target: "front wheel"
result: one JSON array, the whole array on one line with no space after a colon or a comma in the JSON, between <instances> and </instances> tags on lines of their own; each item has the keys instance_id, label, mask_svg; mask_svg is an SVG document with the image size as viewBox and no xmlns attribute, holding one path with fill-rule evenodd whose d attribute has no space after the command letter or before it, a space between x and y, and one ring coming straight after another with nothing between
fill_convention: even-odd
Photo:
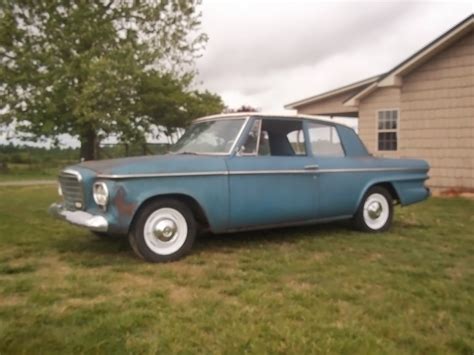
<instances>
[{"instance_id":1,"label":"front wheel","mask_svg":"<svg viewBox=\"0 0 474 355\"><path fill-rule=\"evenodd\" d=\"M376 186L370 189L369 190L364 197L354 218L355 227L360 230L367 232L382 232L387 230L390 226L392 222L394 213L393 200L389 192L383 187Z\"/></svg>"},{"instance_id":2,"label":"front wheel","mask_svg":"<svg viewBox=\"0 0 474 355\"><path fill-rule=\"evenodd\" d=\"M147 261L152 262L165 262L177 260L189 252L194 242L196 235L196 223L193 215L190 209L180 201L168 199L166 200L157 200L152 202L139 211L136 221L132 227L129 236L130 245L137 255Z\"/></svg>"}]
</instances>

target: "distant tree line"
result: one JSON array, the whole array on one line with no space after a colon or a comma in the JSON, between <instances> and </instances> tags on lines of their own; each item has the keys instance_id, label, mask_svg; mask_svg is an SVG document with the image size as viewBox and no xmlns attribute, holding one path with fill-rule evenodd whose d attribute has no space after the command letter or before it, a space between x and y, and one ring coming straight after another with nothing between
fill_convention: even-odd
<instances>
[{"instance_id":1,"label":"distant tree line","mask_svg":"<svg viewBox=\"0 0 474 355\"><path fill-rule=\"evenodd\" d=\"M237 113L254 112L258 112L259 110L249 105L243 105L235 109L226 107L224 110L224 113Z\"/></svg>"},{"instance_id":2,"label":"distant tree line","mask_svg":"<svg viewBox=\"0 0 474 355\"><path fill-rule=\"evenodd\" d=\"M6 145L0 145L0 161L5 167L9 164L42 164L52 162L78 161L78 154L79 150L76 148L53 148L49 149L37 147L18 146L11 144Z\"/></svg>"},{"instance_id":3,"label":"distant tree line","mask_svg":"<svg viewBox=\"0 0 474 355\"><path fill-rule=\"evenodd\" d=\"M52 147L50 148L42 147L21 146L10 144L0 145L0 173L6 170L9 166L26 165L59 166L63 166L70 163L78 163L80 148L66 148ZM116 144L106 144L101 146L97 153L99 159L106 159L140 155L161 154L165 153L168 149L169 145L165 143L120 143Z\"/></svg>"}]
</instances>

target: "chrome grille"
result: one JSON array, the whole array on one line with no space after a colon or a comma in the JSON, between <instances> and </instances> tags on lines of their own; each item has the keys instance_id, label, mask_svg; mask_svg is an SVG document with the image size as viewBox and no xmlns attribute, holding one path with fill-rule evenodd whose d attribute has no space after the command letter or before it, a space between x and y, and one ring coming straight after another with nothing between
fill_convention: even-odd
<instances>
[{"instance_id":1,"label":"chrome grille","mask_svg":"<svg viewBox=\"0 0 474 355\"><path fill-rule=\"evenodd\" d=\"M59 181L64 199L64 203L67 210L82 210L84 207L84 195L81 175L78 172L70 170L64 170L59 175Z\"/></svg>"}]
</instances>

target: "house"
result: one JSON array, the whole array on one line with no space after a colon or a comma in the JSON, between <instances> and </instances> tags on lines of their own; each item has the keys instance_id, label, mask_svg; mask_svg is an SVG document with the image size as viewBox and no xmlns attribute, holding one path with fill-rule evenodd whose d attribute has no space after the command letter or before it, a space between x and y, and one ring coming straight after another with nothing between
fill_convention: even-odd
<instances>
[{"instance_id":1,"label":"house","mask_svg":"<svg viewBox=\"0 0 474 355\"><path fill-rule=\"evenodd\" d=\"M377 156L390 157L409 157L426 159L431 165L429 185L435 192L460 191L474 192L474 15L472 15L387 72L337 89L288 104L284 108L297 110L297 113L335 117L351 117L358 118L358 133L371 153Z\"/></svg>"}]
</instances>

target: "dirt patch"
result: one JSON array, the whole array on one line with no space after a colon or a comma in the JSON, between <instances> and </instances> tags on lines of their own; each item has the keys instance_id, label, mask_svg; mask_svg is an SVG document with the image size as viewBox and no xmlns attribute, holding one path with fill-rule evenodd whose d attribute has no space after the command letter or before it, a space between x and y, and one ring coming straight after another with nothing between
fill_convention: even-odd
<instances>
[{"instance_id":1,"label":"dirt patch","mask_svg":"<svg viewBox=\"0 0 474 355\"><path fill-rule=\"evenodd\" d=\"M189 288L185 287L177 286L172 286L169 288L169 292L168 294L169 298L172 302L180 304L183 303L187 303L191 301L194 297L192 292Z\"/></svg>"},{"instance_id":2,"label":"dirt patch","mask_svg":"<svg viewBox=\"0 0 474 355\"><path fill-rule=\"evenodd\" d=\"M190 264L182 262L176 262L178 263L174 263L167 265L170 271L172 271L178 274L193 278L197 278L201 277L206 274L206 271L204 266L194 264Z\"/></svg>"},{"instance_id":3,"label":"dirt patch","mask_svg":"<svg viewBox=\"0 0 474 355\"><path fill-rule=\"evenodd\" d=\"M286 285L291 289L297 291L306 292L312 289L312 285L306 282L295 280L291 280L288 282L286 282Z\"/></svg>"},{"instance_id":4,"label":"dirt patch","mask_svg":"<svg viewBox=\"0 0 474 355\"><path fill-rule=\"evenodd\" d=\"M27 298L14 295L16 296L8 296L2 295L4 296L0 297L0 307L11 307L19 305L23 305L26 304L26 299Z\"/></svg>"},{"instance_id":5,"label":"dirt patch","mask_svg":"<svg viewBox=\"0 0 474 355\"><path fill-rule=\"evenodd\" d=\"M372 262L380 260L384 258L384 256L382 254L378 253L372 253L367 256L367 260Z\"/></svg>"},{"instance_id":6,"label":"dirt patch","mask_svg":"<svg viewBox=\"0 0 474 355\"><path fill-rule=\"evenodd\" d=\"M472 188L449 188L451 189L447 189L436 192L432 192L434 196L447 197L463 197L467 198L474 199L474 189Z\"/></svg>"},{"instance_id":7,"label":"dirt patch","mask_svg":"<svg viewBox=\"0 0 474 355\"><path fill-rule=\"evenodd\" d=\"M293 276L283 276L281 279L281 284L283 284L288 288L292 290L298 291L302 291L306 292L312 289L312 285L310 283L300 280L299 280Z\"/></svg>"},{"instance_id":8,"label":"dirt patch","mask_svg":"<svg viewBox=\"0 0 474 355\"><path fill-rule=\"evenodd\" d=\"M319 262L325 260L330 255L329 253L321 252L315 252L311 254L311 260L317 261Z\"/></svg>"},{"instance_id":9,"label":"dirt patch","mask_svg":"<svg viewBox=\"0 0 474 355\"><path fill-rule=\"evenodd\" d=\"M163 284L163 282L152 275L143 275L128 273L123 273L117 279L110 283L108 288L113 294L118 295L129 294L135 292L139 292L150 291Z\"/></svg>"},{"instance_id":10,"label":"dirt patch","mask_svg":"<svg viewBox=\"0 0 474 355\"><path fill-rule=\"evenodd\" d=\"M37 273L39 279L50 280L55 281L46 284L58 286L60 284L59 280L63 280L66 276L73 272L71 268L66 262L62 261L59 257L50 255L51 256L47 256L41 257L38 267L36 274ZM41 288L45 288L45 283L41 284Z\"/></svg>"},{"instance_id":11,"label":"dirt patch","mask_svg":"<svg viewBox=\"0 0 474 355\"><path fill-rule=\"evenodd\" d=\"M446 275L451 279L455 281L457 281L463 279L464 275L464 268L460 266L453 266L455 267L448 268L446 271Z\"/></svg>"},{"instance_id":12,"label":"dirt patch","mask_svg":"<svg viewBox=\"0 0 474 355\"><path fill-rule=\"evenodd\" d=\"M55 304L54 308L57 313L62 314L72 309L90 307L100 303L109 302L109 297L103 296L92 298L69 298Z\"/></svg>"}]
</instances>

